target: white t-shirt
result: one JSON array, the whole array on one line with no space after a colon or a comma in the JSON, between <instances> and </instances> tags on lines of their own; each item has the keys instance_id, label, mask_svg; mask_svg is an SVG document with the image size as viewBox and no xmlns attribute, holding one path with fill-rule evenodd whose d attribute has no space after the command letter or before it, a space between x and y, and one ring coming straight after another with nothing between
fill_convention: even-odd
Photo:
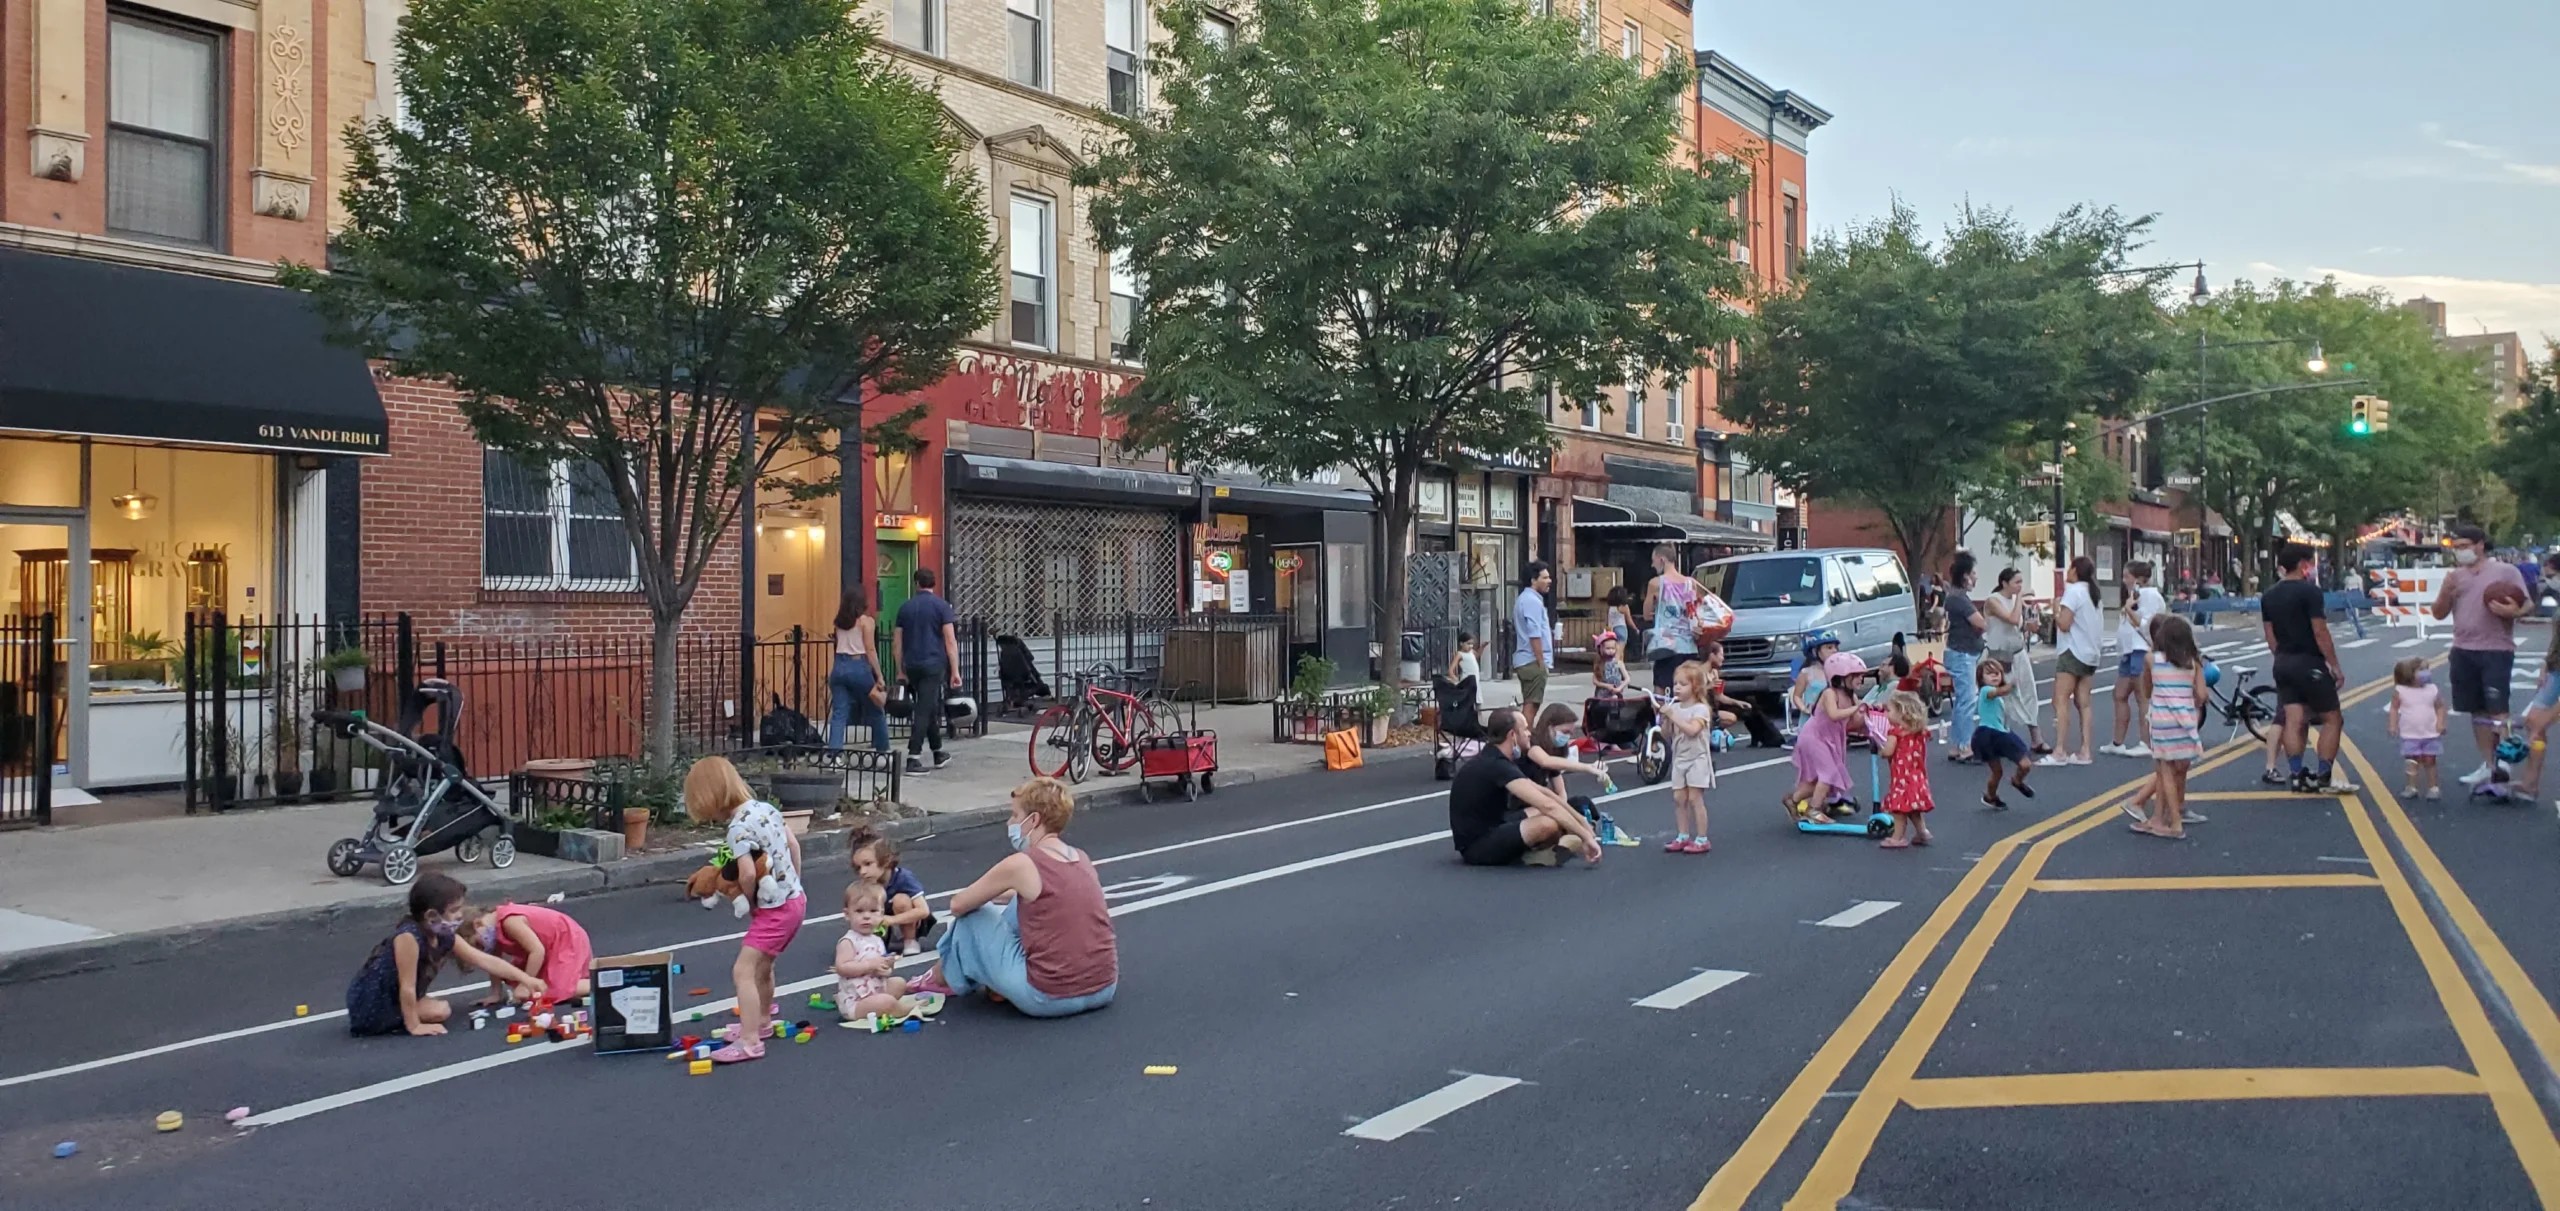
<instances>
[{"instance_id":1,"label":"white t-shirt","mask_svg":"<svg viewBox=\"0 0 2560 1211\"><path fill-rule=\"evenodd\" d=\"M759 908L776 908L804 894L792 855L788 826L777 807L751 799L738 808L729 822L726 837L733 855L755 854L769 865L772 882L756 887L754 904Z\"/></svg>"},{"instance_id":2,"label":"white t-shirt","mask_svg":"<svg viewBox=\"0 0 2560 1211\"><path fill-rule=\"evenodd\" d=\"M2066 586L2060 602L2061 608L2069 610L2072 616L2072 625L2060 635L2060 648L2086 664L2095 667L2101 659L2101 612L2093 600L2087 583L2075 581Z\"/></svg>"},{"instance_id":3,"label":"white t-shirt","mask_svg":"<svg viewBox=\"0 0 2560 1211\"><path fill-rule=\"evenodd\" d=\"M2150 645L2147 629L2152 619L2167 610L2164 596L2156 587L2144 585L2132 599L2131 608L2120 612L2117 640L2119 652L2147 651Z\"/></svg>"},{"instance_id":4,"label":"white t-shirt","mask_svg":"<svg viewBox=\"0 0 2560 1211\"><path fill-rule=\"evenodd\" d=\"M1480 678L1480 663L1476 653L1469 651L1461 651L1457 656L1457 664L1460 681Z\"/></svg>"}]
</instances>

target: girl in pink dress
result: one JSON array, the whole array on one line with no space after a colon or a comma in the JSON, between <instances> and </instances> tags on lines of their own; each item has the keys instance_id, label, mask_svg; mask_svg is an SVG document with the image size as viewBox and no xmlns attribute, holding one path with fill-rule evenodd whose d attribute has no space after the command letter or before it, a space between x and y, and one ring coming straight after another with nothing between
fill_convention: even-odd
<instances>
[{"instance_id":1,"label":"girl in pink dress","mask_svg":"<svg viewBox=\"0 0 2560 1211\"><path fill-rule=\"evenodd\" d=\"M525 1000L563 1002L587 996L593 948L586 931L564 912L538 905L507 904L480 916L475 923L475 939L482 950L503 957L507 962L538 978L540 983ZM497 1003L508 992L493 976L491 996L483 1003Z\"/></svg>"},{"instance_id":2,"label":"girl in pink dress","mask_svg":"<svg viewBox=\"0 0 2560 1211\"><path fill-rule=\"evenodd\" d=\"M1822 806L1831 802L1835 792L1846 793L1851 781L1847 758L1847 723L1860 709L1851 685L1868 671L1862 659L1851 653L1835 653L1824 660L1822 668L1830 683L1816 699L1815 706L1798 733L1792 760L1799 780L1783 801L1789 819L1829 824L1833 819Z\"/></svg>"},{"instance_id":3,"label":"girl in pink dress","mask_svg":"<svg viewBox=\"0 0 2560 1211\"><path fill-rule=\"evenodd\" d=\"M1894 834L1880 843L1881 848L1903 848L1928 845L1933 839L1921 817L1935 807L1926 766L1929 736L1927 709L1915 692L1897 691L1885 703L1886 734L1876 739L1878 752L1890 759L1889 775L1883 808L1894 818Z\"/></svg>"}]
</instances>

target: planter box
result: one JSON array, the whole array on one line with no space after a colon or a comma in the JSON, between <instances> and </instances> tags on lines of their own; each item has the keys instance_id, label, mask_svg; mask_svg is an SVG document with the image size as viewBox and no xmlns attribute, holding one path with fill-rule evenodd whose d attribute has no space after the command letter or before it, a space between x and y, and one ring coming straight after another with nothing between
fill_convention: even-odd
<instances>
[{"instance_id":1,"label":"planter box","mask_svg":"<svg viewBox=\"0 0 2560 1211\"><path fill-rule=\"evenodd\" d=\"M621 860L626 852L622 833L591 829L570 829L558 834L558 857L567 861L595 864L603 864Z\"/></svg>"},{"instance_id":2,"label":"planter box","mask_svg":"<svg viewBox=\"0 0 2560 1211\"><path fill-rule=\"evenodd\" d=\"M561 833L520 822L515 825L514 835L519 853L547 857L560 857Z\"/></svg>"}]
</instances>

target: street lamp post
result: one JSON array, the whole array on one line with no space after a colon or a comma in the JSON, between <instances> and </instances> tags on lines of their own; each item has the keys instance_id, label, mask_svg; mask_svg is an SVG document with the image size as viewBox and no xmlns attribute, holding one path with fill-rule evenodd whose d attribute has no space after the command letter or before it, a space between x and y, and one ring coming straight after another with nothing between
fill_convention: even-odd
<instances>
[{"instance_id":1,"label":"street lamp post","mask_svg":"<svg viewBox=\"0 0 2560 1211\"><path fill-rule=\"evenodd\" d=\"M2200 322L2198 329L2198 367L2197 396L2202 399L2208 389L2208 358L2210 349L2223 349L2310 344L2311 352L2304 364L2307 371L2314 375L2326 373L2328 367L2319 338L2292 337L2250 341L2211 343L2206 325ZM2198 459L2196 467L2197 551L2200 568L2209 508L2209 409L2198 408ZM2203 282L2199 271L2196 300L2203 301Z\"/></svg>"}]
</instances>

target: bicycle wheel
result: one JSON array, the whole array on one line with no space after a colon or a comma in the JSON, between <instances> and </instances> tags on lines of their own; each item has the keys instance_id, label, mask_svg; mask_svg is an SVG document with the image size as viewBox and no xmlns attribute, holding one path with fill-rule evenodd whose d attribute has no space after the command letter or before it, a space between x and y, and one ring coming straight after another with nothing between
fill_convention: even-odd
<instances>
[{"instance_id":1,"label":"bicycle wheel","mask_svg":"<svg viewBox=\"0 0 2560 1211\"><path fill-rule=\"evenodd\" d=\"M1070 783L1080 784L1088 776L1091 751L1095 743L1095 735L1100 729L1098 716L1088 713L1080 716L1076 724L1076 733L1067 739L1066 769L1065 776Z\"/></svg>"},{"instance_id":2,"label":"bicycle wheel","mask_svg":"<svg viewBox=\"0 0 2560 1211\"><path fill-rule=\"evenodd\" d=\"M1123 773L1136 764L1146 741L1162 734L1161 725L1154 711L1143 700L1133 700L1108 711L1114 726L1096 726L1091 749L1094 763L1107 773Z\"/></svg>"},{"instance_id":3,"label":"bicycle wheel","mask_svg":"<svg viewBox=\"0 0 2560 1211\"><path fill-rule=\"evenodd\" d=\"M1030 734L1028 758L1032 773L1036 776L1055 778L1066 777L1080 740L1075 709L1062 704L1049 707L1036 718Z\"/></svg>"},{"instance_id":4,"label":"bicycle wheel","mask_svg":"<svg viewBox=\"0 0 2560 1211\"><path fill-rule=\"evenodd\" d=\"M2242 723L2254 739L2263 741L2280 716L2275 687L2270 684L2253 687L2237 703Z\"/></svg>"}]
</instances>

